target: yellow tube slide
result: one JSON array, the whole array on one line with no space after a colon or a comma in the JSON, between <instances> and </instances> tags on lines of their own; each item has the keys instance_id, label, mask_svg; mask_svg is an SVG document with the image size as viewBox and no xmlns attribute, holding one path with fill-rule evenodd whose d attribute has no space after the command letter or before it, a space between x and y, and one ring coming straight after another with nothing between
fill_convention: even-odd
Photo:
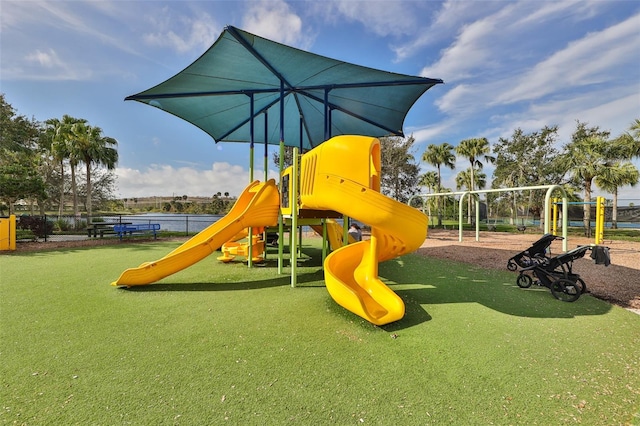
<instances>
[{"instance_id":1,"label":"yellow tube slide","mask_svg":"<svg viewBox=\"0 0 640 426\"><path fill-rule=\"evenodd\" d=\"M413 251L420 247L426 238L428 219L422 212L383 195L379 193L380 161L380 142L375 138L360 136L339 136L331 139L303 156L301 172L301 200L303 208L335 210L372 227L372 239L348 245L332 252L327 258L324 265L326 286L333 299L340 305L376 325L383 325L402 319L405 310L403 301L378 278L378 262L391 259Z\"/></svg>"},{"instance_id":2,"label":"yellow tube slide","mask_svg":"<svg viewBox=\"0 0 640 426\"><path fill-rule=\"evenodd\" d=\"M217 250L226 242L230 240L240 231L249 227L273 226L277 223L279 210L279 196L275 181L272 179L264 183L257 181L252 182L242 193L228 214L205 229L159 260L142 264L138 267L125 270L117 280L111 284L115 286L130 286L150 284L188 267L196 263Z\"/></svg>"}]
</instances>

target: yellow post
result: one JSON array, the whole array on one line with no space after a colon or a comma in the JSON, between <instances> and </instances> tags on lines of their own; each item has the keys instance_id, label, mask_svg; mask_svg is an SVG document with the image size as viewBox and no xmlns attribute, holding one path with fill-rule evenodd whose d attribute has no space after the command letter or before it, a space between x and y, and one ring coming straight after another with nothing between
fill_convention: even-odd
<instances>
[{"instance_id":1,"label":"yellow post","mask_svg":"<svg viewBox=\"0 0 640 426\"><path fill-rule=\"evenodd\" d=\"M14 215L10 215L9 222L9 230L10 234L9 241L9 250L16 250L16 216Z\"/></svg>"},{"instance_id":2,"label":"yellow post","mask_svg":"<svg viewBox=\"0 0 640 426\"><path fill-rule=\"evenodd\" d=\"M9 220L0 218L0 251L9 250L9 240L10 236L9 229Z\"/></svg>"},{"instance_id":3,"label":"yellow post","mask_svg":"<svg viewBox=\"0 0 640 426\"><path fill-rule=\"evenodd\" d=\"M596 215L595 244L597 245L602 243L604 239L604 232L605 210L605 200L603 196L598 196L596 200Z\"/></svg>"},{"instance_id":4,"label":"yellow post","mask_svg":"<svg viewBox=\"0 0 640 426\"><path fill-rule=\"evenodd\" d=\"M0 219L0 251L16 250L16 215L10 215L8 219Z\"/></svg>"},{"instance_id":5,"label":"yellow post","mask_svg":"<svg viewBox=\"0 0 640 426\"><path fill-rule=\"evenodd\" d=\"M558 211L558 198L553 198L552 201L552 234L557 237L557 231Z\"/></svg>"}]
</instances>

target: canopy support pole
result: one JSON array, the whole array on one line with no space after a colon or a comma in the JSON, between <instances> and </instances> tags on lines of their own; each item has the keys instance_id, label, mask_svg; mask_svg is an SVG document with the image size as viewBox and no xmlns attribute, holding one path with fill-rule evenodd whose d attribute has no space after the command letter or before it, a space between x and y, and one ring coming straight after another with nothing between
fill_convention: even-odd
<instances>
[{"instance_id":1,"label":"canopy support pole","mask_svg":"<svg viewBox=\"0 0 640 426\"><path fill-rule=\"evenodd\" d=\"M250 182L253 182L254 176L254 97L253 93L249 94L250 100L250 157L249 165L250 177ZM247 263L249 268L252 268L253 264L253 231L252 227L248 227L248 248Z\"/></svg>"},{"instance_id":2,"label":"canopy support pole","mask_svg":"<svg viewBox=\"0 0 640 426\"><path fill-rule=\"evenodd\" d=\"M279 106L280 124L280 139L279 146L280 144L279 167L279 185L280 197L282 197L283 183L282 173L284 169L284 152L285 150L284 137L284 83L281 79L280 90L280 102ZM278 217L278 230L279 234L278 255L278 274L283 274L283 260L284 255L283 250L284 239L283 234L284 228L282 212L281 208Z\"/></svg>"},{"instance_id":3,"label":"canopy support pole","mask_svg":"<svg viewBox=\"0 0 640 426\"><path fill-rule=\"evenodd\" d=\"M265 120L264 127L264 182L266 183L268 180L268 114L266 110L264 113ZM267 257L267 229L265 226L263 234L264 249L263 256L266 261Z\"/></svg>"},{"instance_id":4,"label":"canopy support pole","mask_svg":"<svg viewBox=\"0 0 640 426\"><path fill-rule=\"evenodd\" d=\"M264 113L265 120L264 131L264 181L266 182L268 179L268 113L266 110Z\"/></svg>"},{"instance_id":5,"label":"canopy support pole","mask_svg":"<svg viewBox=\"0 0 640 426\"><path fill-rule=\"evenodd\" d=\"M328 140L330 137L330 114L328 98L329 98L329 88L325 88L324 93L324 132L325 140Z\"/></svg>"},{"instance_id":6,"label":"canopy support pole","mask_svg":"<svg viewBox=\"0 0 640 426\"><path fill-rule=\"evenodd\" d=\"M278 219L278 232L279 236L278 251L278 274L283 274L284 254L283 250L284 242L284 227L282 211L280 208ZM284 166L284 152L285 148L284 143L281 139L279 149L279 165L280 173L279 184L280 196L281 198L284 189L283 184L282 173ZM281 208L282 206L282 197L280 200Z\"/></svg>"},{"instance_id":7,"label":"canopy support pole","mask_svg":"<svg viewBox=\"0 0 640 426\"><path fill-rule=\"evenodd\" d=\"M291 273L291 287L295 288L297 284L297 271L298 249L297 232L298 234L298 201L299 183L298 175L299 177L298 147L293 147L293 156L292 189L290 196L291 214L291 228L290 233L291 239L290 251Z\"/></svg>"}]
</instances>

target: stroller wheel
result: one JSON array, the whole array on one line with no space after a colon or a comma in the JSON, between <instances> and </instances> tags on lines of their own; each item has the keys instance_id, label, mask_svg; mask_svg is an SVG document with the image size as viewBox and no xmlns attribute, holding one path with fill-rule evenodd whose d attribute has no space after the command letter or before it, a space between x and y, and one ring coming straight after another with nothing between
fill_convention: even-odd
<instances>
[{"instance_id":1,"label":"stroller wheel","mask_svg":"<svg viewBox=\"0 0 640 426\"><path fill-rule=\"evenodd\" d=\"M559 279L552 282L551 285L551 291L554 297L559 300L567 302L574 302L580 297L582 288L576 282L566 279Z\"/></svg>"},{"instance_id":2,"label":"stroller wheel","mask_svg":"<svg viewBox=\"0 0 640 426\"><path fill-rule=\"evenodd\" d=\"M514 261L510 260L509 260L507 264L507 269L510 271L516 271L518 266L517 265Z\"/></svg>"},{"instance_id":3,"label":"stroller wheel","mask_svg":"<svg viewBox=\"0 0 640 426\"><path fill-rule=\"evenodd\" d=\"M573 275L571 276L566 278L568 281L575 282L575 284L580 291L581 294L584 294L588 292L586 284L578 275Z\"/></svg>"},{"instance_id":4,"label":"stroller wheel","mask_svg":"<svg viewBox=\"0 0 640 426\"><path fill-rule=\"evenodd\" d=\"M581 294L583 294L587 292L587 288L586 284L582 279L578 277L576 281L576 285L578 285L581 289Z\"/></svg>"},{"instance_id":5,"label":"stroller wheel","mask_svg":"<svg viewBox=\"0 0 640 426\"><path fill-rule=\"evenodd\" d=\"M532 284L533 280L532 280L531 276L524 274L520 274L516 280L516 284L521 288L529 288Z\"/></svg>"}]
</instances>

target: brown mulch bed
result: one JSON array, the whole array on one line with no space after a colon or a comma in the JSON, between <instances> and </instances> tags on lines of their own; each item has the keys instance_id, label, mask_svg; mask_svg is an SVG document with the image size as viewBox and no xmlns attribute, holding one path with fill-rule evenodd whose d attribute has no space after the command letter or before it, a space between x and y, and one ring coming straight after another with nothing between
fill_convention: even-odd
<instances>
[{"instance_id":1,"label":"brown mulch bed","mask_svg":"<svg viewBox=\"0 0 640 426\"><path fill-rule=\"evenodd\" d=\"M483 268L506 270L507 261L516 254L526 249L539 238L541 234L519 234L480 232L479 241L475 241L475 232L464 232L463 241L459 242L458 231L429 230L429 235L417 253L424 256L451 260L473 264ZM609 248L611 259L611 266L596 265L587 252L584 258L576 260L573 265L573 273L578 273L585 282L590 293L594 296L640 313L640 243L634 242L605 240L603 244ZM593 239L569 236L568 241L568 249L593 243ZM551 256L562 253L562 241L554 241L551 246Z\"/></svg>"}]
</instances>

